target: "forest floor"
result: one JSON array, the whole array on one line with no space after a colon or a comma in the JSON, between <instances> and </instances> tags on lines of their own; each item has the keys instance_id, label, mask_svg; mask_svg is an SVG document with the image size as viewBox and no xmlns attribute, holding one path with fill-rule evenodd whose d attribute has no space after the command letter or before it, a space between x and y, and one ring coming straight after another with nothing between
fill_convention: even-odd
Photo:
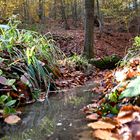
<instances>
[{"instance_id":1,"label":"forest floor","mask_svg":"<svg viewBox=\"0 0 140 140\"><path fill-rule=\"evenodd\" d=\"M101 36L98 30L99 29L95 29L95 33L94 37L95 47L94 46L95 52L95 58L99 59L104 57L107 56L117 55L118 57L122 58L126 55L128 48L132 47L133 42L134 40L132 39L136 36L133 34L124 32L124 33L117 32L113 31L109 31L107 27L102 34ZM47 32L51 32L57 44L66 55L67 57L71 56L76 53L77 54L82 54L84 43L84 30L80 29L72 30L66 30L62 28L57 28L57 30L53 29L47 30ZM58 81L56 80L57 85L61 87L62 88L70 88L74 87L78 85L82 85L87 81L96 81L102 79L104 74L108 72L108 70L100 70L95 68L87 69L83 72L78 70L78 71L73 68L70 69L66 66L64 61L62 61L60 67L62 73L64 77L59 79Z\"/></svg>"},{"instance_id":2,"label":"forest floor","mask_svg":"<svg viewBox=\"0 0 140 140\"><path fill-rule=\"evenodd\" d=\"M99 29L95 29L94 41L95 45L95 57L97 58L107 56L114 54L115 54L122 57L126 54L127 49L132 46L133 40L134 35L133 35L130 33L123 33L111 31L108 31L108 29L104 29L104 31L101 36L98 30ZM84 44L84 30L80 29L72 30L66 30L59 28L61 29L53 30L55 29L47 30L53 34L55 40L56 40L60 47L66 54L68 56L72 55L72 53L74 53L81 54Z\"/></svg>"},{"instance_id":3,"label":"forest floor","mask_svg":"<svg viewBox=\"0 0 140 140\"><path fill-rule=\"evenodd\" d=\"M114 54L122 58L126 55L128 48L132 47L134 35L133 35L129 33L124 33L109 31L106 29L102 34L102 35L97 31L96 30L94 38L95 46L95 57L98 58L102 58L105 56L110 56ZM75 53L77 54L81 54L83 50L84 42L84 31L79 29L75 30L65 30L62 29L58 30L49 30L53 35L54 39L66 55L67 56L71 56ZM60 86L60 88L73 88L74 86L81 85L85 83L89 80L93 82L100 82L107 75L112 73L112 71L108 70L100 70L94 69L90 76L86 76L85 73L77 71L77 74L74 68L71 72L67 69L63 68L64 75L67 75L64 79L59 79L58 86ZM82 132L81 134L81 138L74 137L77 129L74 128L74 127L70 127L73 129L67 129L71 131L70 132L66 131L64 133L62 132L63 127L54 132L50 139L52 138L56 138L59 140L63 140L66 138L70 140L88 140L92 139L90 136L90 130L82 131L82 128L78 130ZM69 117L73 120L75 119L75 122L79 117L79 120L83 123L75 123L75 127L77 127L82 126L84 129L85 122L82 118L79 111L76 108L76 113L75 110L71 110L66 116L67 116L67 120L69 120ZM68 127L65 125L64 123L64 127ZM96 98L92 98L93 100ZM92 89L88 89L91 90L92 92ZM81 77L81 78L78 77L82 76ZM71 115L74 117L71 117ZM83 81L82 83L80 82Z\"/></svg>"},{"instance_id":4,"label":"forest floor","mask_svg":"<svg viewBox=\"0 0 140 140\"><path fill-rule=\"evenodd\" d=\"M64 139L73 140L90 140L90 129L88 129L86 121L87 120L84 114L83 116L79 110L83 108L87 105L95 100L97 101L95 97L101 96L93 91L94 87L90 88L86 88L86 83L90 81L94 85L96 82L99 83L106 77L108 78L110 74L112 79L112 70L100 70L94 67L91 67L83 70L77 69L73 66L67 65L65 59L60 62L60 78L55 81L56 85L58 86L59 92L68 93L62 96L62 100L60 100L60 107L56 109L55 114L51 117L57 120L56 124L56 128L52 134L47 137L48 140L66 140ZM95 43L95 58L102 58L106 56L110 56L114 54L122 58L126 55L127 51L133 44L133 37L135 36L129 33L124 33L116 32L112 30L106 28L100 36L98 29L95 29L94 41ZM81 54L83 50L84 42L84 29L77 29L65 30L61 28L55 29L51 28L46 31L52 32L53 37L57 44L68 57L72 56L76 53L77 54ZM50 101L58 97L62 95L57 95L54 97L50 97ZM74 91L75 96L73 94L71 98L72 90L76 88L79 90ZM94 94L94 96L87 98L87 94ZM69 102L66 106L64 99L69 100ZM58 106L57 101L53 101L52 106L53 104ZM109 83L111 85L110 89L112 87L111 78ZM83 101L83 97L86 97L87 100ZM51 94L58 92L53 90ZM107 87L103 87L102 86L103 90ZM97 88L97 92L99 91ZM85 110L83 109L83 113ZM45 135L45 133L42 134ZM102 81L105 82L107 81Z\"/></svg>"}]
</instances>

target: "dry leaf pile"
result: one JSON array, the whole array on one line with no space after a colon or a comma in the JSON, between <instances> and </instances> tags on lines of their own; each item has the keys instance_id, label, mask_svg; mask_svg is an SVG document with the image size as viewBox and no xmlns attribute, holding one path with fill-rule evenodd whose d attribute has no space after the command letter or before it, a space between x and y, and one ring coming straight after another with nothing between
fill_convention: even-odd
<instances>
[{"instance_id":1,"label":"dry leaf pile","mask_svg":"<svg viewBox=\"0 0 140 140\"><path fill-rule=\"evenodd\" d=\"M60 72L61 76L55 81L57 87L61 89L67 89L72 88L77 86L81 86L81 85L85 84L85 82L89 80L90 78L91 80L91 77L86 75L85 74L83 71L75 70L77 69L73 66L74 65L70 66L64 63L66 62L62 61L61 60L61 65L60 69L61 73Z\"/></svg>"},{"instance_id":2,"label":"dry leaf pile","mask_svg":"<svg viewBox=\"0 0 140 140\"><path fill-rule=\"evenodd\" d=\"M83 110L87 115L86 119L92 122L87 125L93 129L93 133L92 131L93 136L103 140L139 140L140 138L140 108L138 107L140 104L140 96L139 98L140 92L139 88L140 76L140 58L136 58L130 59L130 60L127 64L112 71L108 71L100 72L96 78L101 79L97 81L101 84L97 87L92 90L95 93L99 94L99 98L97 100L93 100L93 103L85 107L84 108Z\"/></svg>"},{"instance_id":3,"label":"dry leaf pile","mask_svg":"<svg viewBox=\"0 0 140 140\"><path fill-rule=\"evenodd\" d=\"M107 31L102 34L102 37L100 37L98 33L96 33L95 38L95 39L96 57L105 56L109 56L113 54L115 54L118 56L124 56L125 53L128 48L132 46L132 39L131 41L132 35L129 34L131 33L127 33L109 32ZM72 53L82 54L80 53L83 51L84 41L84 30L79 29L73 30L67 30L69 31L63 30L58 30L57 28L57 31L52 30L53 35L54 39L56 42L60 47L62 51L64 51L67 56L71 56ZM127 48L125 47L128 46Z\"/></svg>"},{"instance_id":4,"label":"dry leaf pile","mask_svg":"<svg viewBox=\"0 0 140 140\"><path fill-rule=\"evenodd\" d=\"M140 138L140 108L136 106L128 105L130 106L125 106L121 108L117 116L118 117L110 118L104 118L100 119L96 122L92 122L87 125L93 129L92 136L98 138L102 140L139 140Z\"/></svg>"}]
</instances>

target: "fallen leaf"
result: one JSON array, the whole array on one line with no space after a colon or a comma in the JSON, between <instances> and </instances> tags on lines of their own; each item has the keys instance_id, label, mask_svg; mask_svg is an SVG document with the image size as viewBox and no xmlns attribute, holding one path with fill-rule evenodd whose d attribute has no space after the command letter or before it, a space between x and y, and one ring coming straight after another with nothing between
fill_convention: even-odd
<instances>
[{"instance_id":1,"label":"fallen leaf","mask_svg":"<svg viewBox=\"0 0 140 140\"><path fill-rule=\"evenodd\" d=\"M21 119L16 115L11 115L7 117L4 119L4 123L5 122L8 124L12 124L10 125L18 123Z\"/></svg>"},{"instance_id":2,"label":"fallen leaf","mask_svg":"<svg viewBox=\"0 0 140 140\"><path fill-rule=\"evenodd\" d=\"M111 130L115 128L116 126L115 125L108 122L100 121L96 121L98 122L90 123L89 122L88 127L91 127L93 129L110 129Z\"/></svg>"},{"instance_id":3,"label":"fallen leaf","mask_svg":"<svg viewBox=\"0 0 140 140\"><path fill-rule=\"evenodd\" d=\"M135 111L136 112L140 112L140 107L136 106L129 105L127 106L123 106L120 110L117 117L122 117L126 115L130 114Z\"/></svg>"},{"instance_id":4,"label":"fallen leaf","mask_svg":"<svg viewBox=\"0 0 140 140\"><path fill-rule=\"evenodd\" d=\"M132 71L133 70L129 70L127 73L126 78L129 79L134 78L132 77L136 76L136 72Z\"/></svg>"},{"instance_id":5,"label":"fallen leaf","mask_svg":"<svg viewBox=\"0 0 140 140\"><path fill-rule=\"evenodd\" d=\"M140 116L139 118L140 112L140 108L136 106L128 105L130 106L124 106L121 108L119 114L118 112L117 120L122 124L124 124L132 121L138 119L140 120Z\"/></svg>"},{"instance_id":6,"label":"fallen leaf","mask_svg":"<svg viewBox=\"0 0 140 140\"><path fill-rule=\"evenodd\" d=\"M117 138L113 137L113 133L109 132L111 131L105 130L95 130L93 133L93 137L100 138L98 139L105 140L120 140L120 138Z\"/></svg>"},{"instance_id":7,"label":"fallen leaf","mask_svg":"<svg viewBox=\"0 0 140 140\"><path fill-rule=\"evenodd\" d=\"M122 117L117 117L117 119L121 124L125 124L129 122L133 121L133 118L132 114L128 114Z\"/></svg>"},{"instance_id":8,"label":"fallen leaf","mask_svg":"<svg viewBox=\"0 0 140 140\"><path fill-rule=\"evenodd\" d=\"M97 120L99 116L98 114L94 113L85 117L87 118L85 119L92 121L93 120Z\"/></svg>"}]
</instances>

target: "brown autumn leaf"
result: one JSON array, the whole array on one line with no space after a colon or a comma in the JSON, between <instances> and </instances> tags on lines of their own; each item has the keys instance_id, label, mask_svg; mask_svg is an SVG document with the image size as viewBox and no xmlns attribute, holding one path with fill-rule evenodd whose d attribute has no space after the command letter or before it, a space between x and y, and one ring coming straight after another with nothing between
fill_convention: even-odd
<instances>
[{"instance_id":1,"label":"brown autumn leaf","mask_svg":"<svg viewBox=\"0 0 140 140\"><path fill-rule=\"evenodd\" d=\"M130 122L139 117L140 112L140 108L136 106L128 105L130 106L124 106L121 108L119 114L118 112L117 120L122 124L124 124Z\"/></svg>"},{"instance_id":2,"label":"brown autumn leaf","mask_svg":"<svg viewBox=\"0 0 140 140\"><path fill-rule=\"evenodd\" d=\"M117 117L122 117L135 111L136 112L140 112L140 107L136 106L129 105L127 106L123 106L120 110Z\"/></svg>"},{"instance_id":3,"label":"brown autumn leaf","mask_svg":"<svg viewBox=\"0 0 140 140\"><path fill-rule=\"evenodd\" d=\"M91 114L87 116L86 117L87 120L92 121L98 120L99 115L96 113L92 113L94 114Z\"/></svg>"},{"instance_id":4,"label":"brown autumn leaf","mask_svg":"<svg viewBox=\"0 0 140 140\"><path fill-rule=\"evenodd\" d=\"M113 137L113 133L110 131L106 130L102 130L98 129L99 130L95 130L93 133L93 137L100 138L98 139L105 140L121 140L120 137L116 138L118 137Z\"/></svg>"},{"instance_id":5,"label":"brown autumn leaf","mask_svg":"<svg viewBox=\"0 0 140 140\"><path fill-rule=\"evenodd\" d=\"M107 118L103 118L102 120L107 123L109 123L113 125L118 126L119 124L119 122L115 119L111 119L113 118L105 117Z\"/></svg>"},{"instance_id":6,"label":"brown autumn leaf","mask_svg":"<svg viewBox=\"0 0 140 140\"><path fill-rule=\"evenodd\" d=\"M96 121L98 122L90 123L89 122L88 127L91 127L93 129L110 129L111 130L115 128L116 126L115 125L108 122L102 121Z\"/></svg>"},{"instance_id":7,"label":"brown autumn leaf","mask_svg":"<svg viewBox=\"0 0 140 140\"><path fill-rule=\"evenodd\" d=\"M10 125L18 123L21 119L16 115L11 115L7 117L4 119L4 123L5 122L8 124L12 124Z\"/></svg>"},{"instance_id":8,"label":"brown autumn leaf","mask_svg":"<svg viewBox=\"0 0 140 140\"><path fill-rule=\"evenodd\" d=\"M132 112L131 114L127 114L127 115L121 117L117 117L117 119L121 124L125 124L134 120L133 119Z\"/></svg>"},{"instance_id":9,"label":"brown autumn leaf","mask_svg":"<svg viewBox=\"0 0 140 140\"><path fill-rule=\"evenodd\" d=\"M136 72L131 70L130 69L127 73L126 78L129 79L134 78L132 77L136 76Z\"/></svg>"}]
</instances>

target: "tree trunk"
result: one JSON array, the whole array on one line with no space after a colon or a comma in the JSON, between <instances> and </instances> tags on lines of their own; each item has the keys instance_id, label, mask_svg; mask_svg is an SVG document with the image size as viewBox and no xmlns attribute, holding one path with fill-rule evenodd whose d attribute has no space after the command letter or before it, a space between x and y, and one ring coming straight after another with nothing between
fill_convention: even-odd
<instances>
[{"instance_id":1,"label":"tree trunk","mask_svg":"<svg viewBox=\"0 0 140 140\"><path fill-rule=\"evenodd\" d=\"M99 0L96 0L97 8L97 19L99 23L100 37L102 35L103 29L103 20L102 16L100 12Z\"/></svg>"},{"instance_id":2,"label":"tree trunk","mask_svg":"<svg viewBox=\"0 0 140 140\"><path fill-rule=\"evenodd\" d=\"M29 4L28 0L24 0L23 6L24 8L24 18L25 22L28 22L29 24L30 20L29 9Z\"/></svg>"},{"instance_id":3,"label":"tree trunk","mask_svg":"<svg viewBox=\"0 0 140 140\"><path fill-rule=\"evenodd\" d=\"M45 19L44 8L44 1L43 0L39 0L39 3L38 16L41 23L45 23Z\"/></svg>"},{"instance_id":4,"label":"tree trunk","mask_svg":"<svg viewBox=\"0 0 140 140\"><path fill-rule=\"evenodd\" d=\"M57 1L55 0L54 1L53 6L54 4L53 11L53 16L56 21L57 13L57 9L56 11L57 5L56 7Z\"/></svg>"},{"instance_id":5,"label":"tree trunk","mask_svg":"<svg viewBox=\"0 0 140 140\"><path fill-rule=\"evenodd\" d=\"M94 0L85 0L85 37L84 46L84 50L83 55L90 59L91 58L95 57L94 56L94 48L93 44L94 40Z\"/></svg>"},{"instance_id":6,"label":"tree trunk","mask_svg":"<svg viewBox=\"0 0 140 140\"><path fill-rule=\"evenodd\" d=\"M60 0L61 4L61 10L62 20L64 20L64 26L66 30L69 30L70 29L68 24L66 14L63 0Z\"/></svg>"},{"instance_id":7,"label":"tree trunk","mask_svg":"<svg viewBox=\"0 0 140 140\"><path fill-rule=\"evenodd\" d=\"M77 14L77 0L74 0L73 5L73 16L74 26L77 27L77 23L78 19Z\"/></svg>"}]
</instances>

